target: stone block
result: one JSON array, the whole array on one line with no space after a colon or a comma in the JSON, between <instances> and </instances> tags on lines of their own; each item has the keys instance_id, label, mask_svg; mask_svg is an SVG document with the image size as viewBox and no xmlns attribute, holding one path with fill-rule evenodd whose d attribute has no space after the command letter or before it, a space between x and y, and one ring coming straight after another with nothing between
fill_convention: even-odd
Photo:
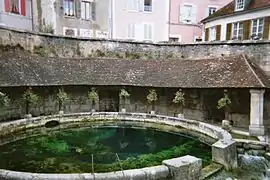
<instances>
[{"instance_id":1,"label":"stone block","mask_svg":"<svg viewBox=\"0 0 270 180\"><path fill-rule=\"evenodd\" d=\"M220 164L224 165L225 169L228 170L234 169L238 167L237 157L237 153L236 142L233 140L228 139L224 140L224 139L218 141L212 145L212 161Z\"/></svg>"},{"instance_id":2,"label":"stone block","mask_svg":"<svg viewBox=\"0 0 270 180\"><path fill-rule=\"evenodd\" d=\"M265 127L264 126L254 125L250 125L249 128L249 134L252 136L261 136L265 135Z\"/></svg>"},{"instance_id":3,"label":"stone block","mask_svg":"<svg viewBox=\"0 0 270 180\"><path fill-rule=\"evenodd\" d=\"M173 180L196 180L200 179L201 175L202 164L202 160L198 158L188 155L186 156L185 156L168 160L164 160L162 163L168 167L171 173L172 179Z\"/></svg>"}]
</instances>

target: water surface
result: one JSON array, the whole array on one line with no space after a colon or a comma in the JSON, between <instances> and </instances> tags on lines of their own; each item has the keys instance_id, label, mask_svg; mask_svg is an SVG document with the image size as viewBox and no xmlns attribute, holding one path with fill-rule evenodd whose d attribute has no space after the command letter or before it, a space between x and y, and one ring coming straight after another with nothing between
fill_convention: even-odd
<instances>
[{"instance_id":1,"label":"water surface","mask_svg":"<svg viewBox=\"0 0 270 180\"><path fill-rule=\"evenodd\" d=\"M209 163L211 158L211 148L195 139L188 138L180 134L174 134L147 129L117 128L78 128L74 129L61 130L44 135L35 136L13 142L0 146L0 168L19 171L50 173L67 173L98 172L103 172L121 170L121 166L125 169L139 168L161 164L162 160L181 156L189 154L203 159L204 164Z\"/></svg>"}]
</instances>

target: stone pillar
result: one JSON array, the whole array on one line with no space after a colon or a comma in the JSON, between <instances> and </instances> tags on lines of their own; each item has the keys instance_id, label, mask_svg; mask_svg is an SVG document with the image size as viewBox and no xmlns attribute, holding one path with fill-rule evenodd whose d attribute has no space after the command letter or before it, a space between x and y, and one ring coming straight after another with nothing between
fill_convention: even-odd
<instances>
[{"instance_id":1,"label":"stone pillar","mask_svg":"<svg viewBox=\"0 0 270 180\"><path fill-rule=\"evenodd\" d=\"M223 139L218 141L212 145L212 161L223 165L227 171L228 170L234 169L238 167L237 155L236 142L233 140L227 139Z\"/></svg>"},{"instance_id":2,"label":"stone pillar","mask_svg":"<svg viewBox=\"0 0 270 180\"><path fill-rule=\"evenodd\" d=\"M250 122L249 131L250 135L257 136L261 136L265 134L265 131L263 123L263 111L264 93L266 91L262 90L250 90L250 95L251 93L250 100Z\"/></svg>"},{"instance_id":3,"label":"stone pillar","mask_svg":"<svg viewBox=\"0 0 270 180\"><path fill-rule=\"evenodd\" d=\"M166 160L165 160L161 163L168 167L171 173L172 179L173 180L195 180L200 179L201 175L202 164L202 160L198 158L188 155L182 157Z\"/></svg>"}]
</instances>

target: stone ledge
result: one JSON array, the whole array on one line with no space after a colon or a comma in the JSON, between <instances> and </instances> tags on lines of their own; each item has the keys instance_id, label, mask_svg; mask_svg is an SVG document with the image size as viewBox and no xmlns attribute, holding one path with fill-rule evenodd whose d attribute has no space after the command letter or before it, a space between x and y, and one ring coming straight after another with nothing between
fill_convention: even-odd
<instances>
[{"instance_id":1,"label":"stone ledge","mask_svg":"<svg viewBox=\"0 0 270 180\"><path fill-rule=\"evenodd\" d=\"M205 123L194 120L180 119L176 117L173 117L161 115L152 115L144 113L129 113L107 112L98 112L90 113L92 112L84 113L78 113L58 115L44 116L26 119L22 119L14 121L6 122L0 124L0 135L10 134L8 133L14 132L23 128L31 128L35 127L44 126L46 122L53 120L57 120L61 122L59 123L63 123L76 122L83 121L83 119L88 118L91 120L98 119L108 119L113 120L111 119L138 121L144 122L148 122L161 123L173 126L179 126L186 129L204 134L217 140L222 139L226 139L231 140L232 138L230 134L226 131L219 127Z\"/></svg>"}]
</instances>

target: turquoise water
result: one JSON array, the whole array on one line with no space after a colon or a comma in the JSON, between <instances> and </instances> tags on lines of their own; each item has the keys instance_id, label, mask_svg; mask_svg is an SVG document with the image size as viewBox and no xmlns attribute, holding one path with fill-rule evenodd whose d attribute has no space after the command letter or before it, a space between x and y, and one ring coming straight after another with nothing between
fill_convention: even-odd
<instances>
[{"instance_id":1,"label":"turquoise water","mask_svg":"<svg viewBox=\"0 0 270 180\"><path fill-rule=\"evenodd\" d=\"M0 168L19 171L50 173L67 173L98 172L103 172L114 171L124 169L128 169L139 168L161 164L162 160L181 156L189 154L203 159L204 164L208 164L211 159L211 148L195 139L188 138L180 134L174 134L153 130L125 128L76 128L78 129L61 130L49 134L32 137L20 140L0 146Z\"/></svg>"}]
</instances>

